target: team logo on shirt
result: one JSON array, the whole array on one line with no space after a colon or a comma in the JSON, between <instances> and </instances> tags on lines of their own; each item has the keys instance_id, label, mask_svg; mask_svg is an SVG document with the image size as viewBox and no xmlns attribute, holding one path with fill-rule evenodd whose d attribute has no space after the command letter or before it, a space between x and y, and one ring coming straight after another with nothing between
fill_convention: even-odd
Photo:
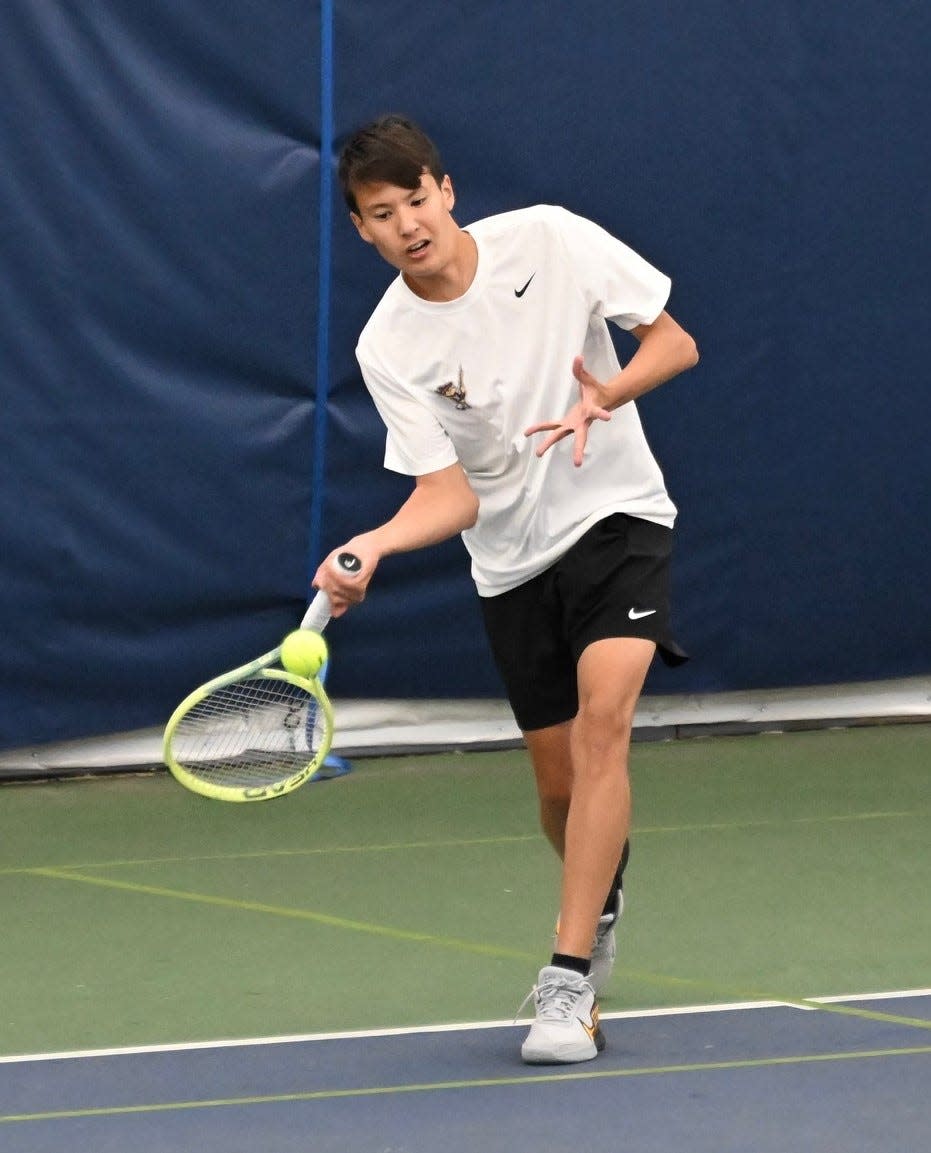
<instances>
[{"instance_id":1,"label":"team logo on shirt","mask_svg":"<svg viewBox=\"0 0 931 1153\"><path fill-rule=\"evenodd\" d=\"M447 382L435 389L436 393L454 402L457 409L462 410L470 408L470 406L466 401L466 391L463 380L463 370L460 365L458 376L458 383Z\"/></svg>"}]
</instances>

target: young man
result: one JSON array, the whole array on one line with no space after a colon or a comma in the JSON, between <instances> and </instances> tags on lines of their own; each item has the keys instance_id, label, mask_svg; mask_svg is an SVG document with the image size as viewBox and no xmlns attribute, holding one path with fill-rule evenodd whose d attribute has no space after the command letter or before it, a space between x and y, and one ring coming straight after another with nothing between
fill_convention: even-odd
<instances>
[{"instance_id":1,"label":"young man","mask_svg":"<svg viewBox=\"0 0 931 1153\"><path fill-rule=\"evenodd\" d=\"M612 968L630 815L628 755L634 707L657 647L669 664L686 659L671 637L667 588L674 508L642 431L633 400L697 362L696 343L664 310L671 282L594 223L559 208L542 205L485 219L462 230L452 216L456 196L435 147L416 125L393 115L358 130L342 151L339 174L353 224L398 273L361 334L356 354L367 386L387 428L386 467L414 477L413 493L389 521L344 543L320 565L313 582L331 595L335 616L361 600L382 557L430 545L460 532L469 552L493 652L534 767L543 830L564 863L556 951L532 990L537 1012L521 1055L534 1064L592 1059L603 1046L595 994ZM605 321L632 332L638 346L622 370ZM341 575L332 558L347 549L363 562L356 577Z\"/></svg>"}]
</instances>

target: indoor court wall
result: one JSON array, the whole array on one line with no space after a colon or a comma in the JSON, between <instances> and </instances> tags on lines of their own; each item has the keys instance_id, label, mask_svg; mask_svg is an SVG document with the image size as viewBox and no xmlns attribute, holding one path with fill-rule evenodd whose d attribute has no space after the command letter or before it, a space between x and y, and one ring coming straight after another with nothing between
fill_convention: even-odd
<instances>
[{"instance_id":1,"label":"indoor court wall","mask_svg":"<svg viewBox=\"0 0 931 1153\"><path fill-rule=\"evenodd\" d=\"M322 552L390 513L408 489L382 469L383 435L352 357L356 337L391 274L358 238L333 187L334 154L355 125L385 111L406 111L436 136L456 187L459 222L541 201L561 204L604 224L674 279L669 309L698 339L699 367L644 399L640 412L680 513L675 589L677 632L694 660L675 674L657 666L646 689L652 695L754 691L927 675L931 620L921 607L931 580L927 288L928 68L931 8L908 1L811 6L798 0L734 6L711 0L577 4L346 2L229 0L221 12L200 0L103 0L91 6L17 0L0 11L2 261L0 327L3 450L0 454L0 606L9 657L0 671L0 749L157 726L191 686L266 649L299 619L310 573ZM333 627L335 698L500 698L460 542L386 563L364 606Z\"/></svg>"}]
</instances>

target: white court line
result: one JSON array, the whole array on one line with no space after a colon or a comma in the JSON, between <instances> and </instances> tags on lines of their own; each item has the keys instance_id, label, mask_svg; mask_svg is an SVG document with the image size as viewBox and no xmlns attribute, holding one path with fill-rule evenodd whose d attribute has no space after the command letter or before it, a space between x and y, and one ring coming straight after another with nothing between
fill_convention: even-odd
<instances>
[{"instance_id":1,"label":"white court line","mask_svg":"<svg viewBox=\"0 0 931 1153\"><path fill-rule=\"evenodd\" d=\"M931 996L931 988L892 992L885 992L844 996L829 996L806 998L808 1000L819 1003L839 1003L847 1001L868 1001L912 997Z\"/></svg>"},{"instance_id":2,"label":"white court line","mask_svg":"<svg viewBox=\"0 0 931 1153\"><path fill-rule=\"evenodd\" d=\"M0 1065L162 1053L251 1047L335 1040L345 1040L508 1028L529 1024L529 1019L484 1022L458 1023L365 1030L165 1044L4 1056L0 1056ZM931 996L931 987L890 992L812 997L793 1001L765 1000L610 1012L601 1014L601 1020L633 1019L740 1011L782 1007L813 1011L817 1003L837 1003ZM813 1003L809 1007L803 1001Z\"/></svg>"}]
</instances>

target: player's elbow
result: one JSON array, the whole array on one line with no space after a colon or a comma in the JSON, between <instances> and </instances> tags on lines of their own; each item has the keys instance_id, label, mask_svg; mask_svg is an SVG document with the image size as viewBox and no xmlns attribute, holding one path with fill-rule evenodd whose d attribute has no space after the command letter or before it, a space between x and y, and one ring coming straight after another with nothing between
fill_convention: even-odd
<instances>
[{"instance_id":1,"label":"player's elbow","mask_svg":"<svg viewBox=\"0 0 931 1153\"><path fill-rule=\"evenodd\" d=\"M463 502L462 515L462 531L470 529L476 524L478 518L479 508L479 502L478 498L470 488Z\"/></svg>"},{"instance_id":2,"label":"player's elbow","mask_svg":"<svg viewBox=\"0 0 931 1153\"><path fill-rule=\"evenodd\" d=\"M679 342L680 345L679 352L681 367L680 371L685 371L692 368L698 364L700 357L696 341L689 333L683 330Z\"/></svg>"},{"instance_id":3,"label":"player's elbow","mask_svg":"<svg viewBox=\"0 0 931 1153\"><path fill-rule=\"evenodd\" d=\"M464 471L459 467L452 475L455 485L457 514L460 526L459 531L465 531L472 528L478 519L479 509L479 500Z\"/></svg>"}]
</instances>

